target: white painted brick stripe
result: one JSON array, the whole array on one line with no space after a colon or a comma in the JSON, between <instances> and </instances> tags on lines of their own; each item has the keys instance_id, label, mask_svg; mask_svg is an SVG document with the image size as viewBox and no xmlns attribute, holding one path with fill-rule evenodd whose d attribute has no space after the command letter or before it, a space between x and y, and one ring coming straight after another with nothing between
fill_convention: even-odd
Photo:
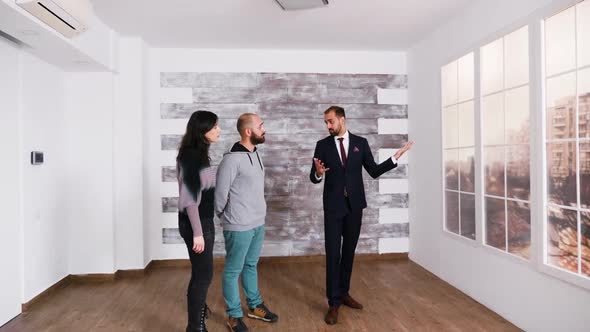
<instances>
[{"instance_id":1,"label":"white painted brick stripe","mask_svg":"<svg viewBox=\"0 0 590 332\"><path fill-rule=\"evenodd\" d=\"M159 122L160 134L177 134L181 135L185 133L186 127L189 119L163 119Z\"/></svg>"},{"instance_id":2,"label":"white painted brick stripe","mask_svg":"<svg viewBox=\"0 0 590 332\"><path fill-rule=\"evenodd\" d=\"M409 252L409 238L379 238L379 254L390 253L405 253Z\"/></svg>"},{"instance_id":3,"label":"white painted brick stripe","mask_svg":"<svg viewBox=\"0 0 590 332\"><path fill-rule=\"evenodd\" d=\"M176 162L177 151L175 150L167 150L163 151L159 151L159 165L164 166L175 166Z\"/></svg>"},{"instance_id":4,"label":"white painted brick stripe","mask_svg":"<svg viewBox=\"0 0 590 332\"><path fill-rule=\"evenodd\" d=\"M176 213L164 213L162 212L159 218L161 218L162 222L162 228L177 228L178 226L178 214ZM161 207L160 210L161 212Z\"/></svg>"},{"instance_id":5,"label":"white painted brick stripe","mask_svg":"<svg viewBox=\"0 0 590 332\"><path fill-rule=\"evenodd\" d=\"M383 194L409 193L409 185L407 179L379 179L379 194Z\"/></svg>"},{"instance_id":6,"label":"white painted brick stripe","mask_svg":"<svg viewBox=\"0 0 590 332\"><path fill-rule=\"evenodd\" d=\"M379 224L388 224L409 223L409 210L406 208L380 208L379 211Z\"/></svg>"},{"instance_id":7,"label":"white painted brick stripe","mask_svg":"<svg viewBox=\"0 0 590 332\"><path fill-rule=\"evenodd\" d=\"M160 88L159 92L160 96L160 103L193 103L192 88Z\"/></svg>"},{"instance_id":8,"label":"white painted brick stripe","mask_svg":"<svg viewBox=\"0 0 590 332\"><path fill-rule=\"evenodd\" d=\"M162 196L163 197L174 197L178 196L178 183L176 182L159 182L159 186L160 188L159 192Z\"/></svg>"},{"instance_id":9,"label":"white painted brick stripe","mask_svg":"<svg viewBox=\"0 0 590 332\"><path fill-rule=\"evenodd\" d=\"M392 119L378 118L378 134L408 134L408 119Z\"/></svg>"},{"instance_id":10,"label":"white painted brick stripe","mask_svg":"<svg viewBox=\"0 0 590 332\"><path fill-rule=\"evenodd\" d=\"M404 105L408 104L408 93L407 89L378 89L378 97L377 95L378 104L389 104Z\"/></svg>"}]
</instances>

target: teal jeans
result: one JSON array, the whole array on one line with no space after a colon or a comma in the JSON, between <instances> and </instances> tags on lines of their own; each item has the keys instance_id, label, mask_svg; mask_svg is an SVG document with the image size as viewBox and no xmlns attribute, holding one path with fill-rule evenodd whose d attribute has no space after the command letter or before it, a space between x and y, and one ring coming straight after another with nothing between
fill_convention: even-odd
<instances>
[{"instance_id":1,"label":"teal jeans","mask_svg":"<svg viewBox=\"0 0 590 332\"><path fill-rule=\"evenodd\" d=\"M246 298L248 308L254 308L263 302L262 301L258 287L257 266L263 244L264 236L264 225L247 231L223 231L225 242L226 256L222 282L223 295L226 305L226 312L230 317L239 318L243 317L241 305L238 281L240 274L242 275L242 285Z\"/></svg>"}]
</instances>

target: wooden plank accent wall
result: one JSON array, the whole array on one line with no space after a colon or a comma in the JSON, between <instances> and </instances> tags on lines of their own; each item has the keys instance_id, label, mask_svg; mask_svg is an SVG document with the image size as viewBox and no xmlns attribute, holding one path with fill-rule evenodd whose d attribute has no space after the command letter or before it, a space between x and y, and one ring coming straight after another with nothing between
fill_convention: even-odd
<instances>
[{"instance_id":1,"label":"wooden plank accent wall","mask_svg":"<svg viewBox=\"0 0 590 332\"><path fill-rule=\"evenodd\" d=\"M314 185L308 179L315 142L328 135L323 120L323 111L332 104L345 107L349 130L368 139L376 160L384 159L384 148L388 154L408 142L407 127L408 109L405 101L380 100L379 91L385 89L407 90L407 75L366 74L266 73L219 73L163 72L160 76L161 89L184 89L183 95L192 95L192 102L160 103L160 149L168 156L174 156L189 116L196 110L207 110L218 114L222 133L219 143L212 146L211 154L213 165L218 165L223 155L239 138L236 128L237 117L242 113L251 112L259 114L265 122L267 141L258 148L266 166L265 193L267 204L266 232L263 256L290 256L324 254L323 234L322 184ZM409 200L407 181L409 167L403 159L397 168L374 181L364 172L365 188L369 207L364 211L363 224L357 252L362 253L408 252L409 222L407 215ZM173 158L162 160L160 181L176 187L176 172ZM161 214L177 214L177 197L168 190L161 195ZM162 245L184 245L176 227L162 227ZM214 254L219 257L225 253L219 220L216 220L217 235Z\"/></svg>"}]
</instances>

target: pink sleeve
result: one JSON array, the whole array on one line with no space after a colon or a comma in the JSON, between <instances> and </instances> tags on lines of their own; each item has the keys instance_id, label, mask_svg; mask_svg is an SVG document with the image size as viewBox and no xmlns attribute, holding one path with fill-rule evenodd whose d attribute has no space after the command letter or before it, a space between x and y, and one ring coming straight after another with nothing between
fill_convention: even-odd
<instances>
[{"instance_id":1,"label":"pink sleeve","mask_svg":"<svg viewBox=\"0 0 590 332\"><path fill-rule=\"evenodd\" d=\"M199 214L199 206L201 199L201 191L198 192L196 199L193 196L188 190L181 177L179 179L179 198L178 207L180 211L186 209L191 225L193 232L193 237L200 236L202 235L202 231L201 222Z\"/></svg>"},{"instance_id":2,"label":"pink sleeve","mask_svg":"<svg viewBox=\"0 0 590 332\"><path fill-rule=\"evenodd\" d=\"M199 211L198 205L191 205L186 208L192 228L193 232L193 237L202 236L202 228L200 220Z\"/></svg>"}]
</instances>

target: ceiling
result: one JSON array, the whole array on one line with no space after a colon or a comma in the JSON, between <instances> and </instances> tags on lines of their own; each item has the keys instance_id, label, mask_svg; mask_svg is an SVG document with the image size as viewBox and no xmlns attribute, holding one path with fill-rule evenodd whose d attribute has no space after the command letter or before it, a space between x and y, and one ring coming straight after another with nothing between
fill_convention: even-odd
<instances>
[{"instance_id":1,"label":"ceiling","mask_svg":"<svg viewBox=\"0 0 590 332\"><path fill-rule=\"evenodd\" d=\"M405 50L435 28L460 12L474 0L423 0L419 1L397 0L330 0L329 6L301 11L283 11L274 0L92 0L96 14L108 25L123 35L141 36L151 47L206 48L254 48L344 50Z\"/></svg>"}]
</instances>

